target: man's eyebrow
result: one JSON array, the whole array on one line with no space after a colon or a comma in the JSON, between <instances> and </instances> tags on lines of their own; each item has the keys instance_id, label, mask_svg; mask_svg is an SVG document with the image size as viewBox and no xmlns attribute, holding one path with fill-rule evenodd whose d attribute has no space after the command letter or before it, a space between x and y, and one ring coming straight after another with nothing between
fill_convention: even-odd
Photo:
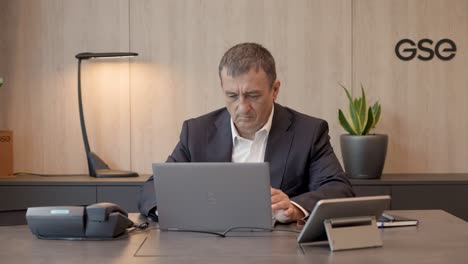
<instances>
[{"instance_id":1,"label":"man's eyebrow","mask_svg":"<svg viewBox=\"0 0 468 264\"><path fill-rule=\"evenodd\" d=\"M260 94L260 91L254 90L252 91L248 91L243 94L247 95L253 95Z\"/></svg>"}]
</instances>

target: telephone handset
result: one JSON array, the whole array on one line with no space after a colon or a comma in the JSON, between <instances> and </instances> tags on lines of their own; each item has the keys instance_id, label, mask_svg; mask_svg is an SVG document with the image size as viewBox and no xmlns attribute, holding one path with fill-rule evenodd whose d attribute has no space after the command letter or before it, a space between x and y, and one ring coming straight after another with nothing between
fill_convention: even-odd
<instances>
[{"instance_id":1,"label":"telephone handset","mask_svg":"<svg viewBox=\"0 0 468 264\"><path fill-rule=\"evenodd\" d=\"M33 207L28 209L26 215L27 222L31 232L39 238L48 239L111 239L119 236L125 233L127 229L136 226L128 217L128 214L120 206L110 203L98 203L86 207L80 206Z\"/></svg>"},{"instance_id":2,"label":"telephone handset","mask_svg":"<svg viewBox=\"0 0 468 264\"><path fill-rule=\"evenodd\" d=\"M86 237L110 237L114 238L122 234L129 228L133 227L135 224L128 218L128 214L119 206L115 204L109 203L100 203L92 205L86 207L87 217L87 222L86 229L85 233Z\"/></svg>"}]
</instances>

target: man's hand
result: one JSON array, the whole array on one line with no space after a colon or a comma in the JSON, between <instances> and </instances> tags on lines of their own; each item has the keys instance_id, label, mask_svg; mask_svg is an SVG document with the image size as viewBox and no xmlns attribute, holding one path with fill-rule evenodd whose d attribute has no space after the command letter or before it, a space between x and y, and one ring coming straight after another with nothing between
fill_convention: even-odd
<instances>
[{"instance_id":1,"label":"man's hand","mask_svg":"<svg viewBox=\"0 0 468 264\"><path fill-rule=\"evenodd\" d=\"M274 213L278 210L284 210L284 215L293 221L301 220L305 216L303 212L293 204L291 202L289 198L285 193L278 189L272 188L271 189L271 207Z\"/></svg>"}]
</instances>

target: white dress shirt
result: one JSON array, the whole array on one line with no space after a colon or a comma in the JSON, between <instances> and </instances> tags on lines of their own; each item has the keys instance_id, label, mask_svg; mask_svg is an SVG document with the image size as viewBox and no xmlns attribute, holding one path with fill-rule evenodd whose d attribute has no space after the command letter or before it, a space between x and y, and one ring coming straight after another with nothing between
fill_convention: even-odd
<instances>
[{"instance_id":1,"label":"white dress shirt","mask_svg":"<svg viewBox=\"0 0 468 264\"><path fill-rule=\"evenodd\" d=\"M238 163L239 162L264 162L265 152L269 134L272 124L272 120L274 112L274 108L273 106L270 115L267 121L263 127L255 133L254 140L247 139L240 136L231 117L231 131L233 143L232 156L232 162ZM274 216L279 222L285 223L290 222L290 218L284 215L284 210L277 210ZM309 212L296 203L292 201L290 202L300 209L305 215L304 219L309 216Z\"/></svg>"}]
</instances>

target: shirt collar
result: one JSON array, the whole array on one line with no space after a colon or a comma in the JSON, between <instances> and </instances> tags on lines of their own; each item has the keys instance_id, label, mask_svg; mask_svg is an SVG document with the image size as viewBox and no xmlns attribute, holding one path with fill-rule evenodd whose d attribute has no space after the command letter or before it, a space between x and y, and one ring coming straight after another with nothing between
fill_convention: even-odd
<instances>
[{"instance_id":1,"label":"shirt collar","mask_svg":"<svg viewBox=\"0 0 468 264\"><path fill-rule=\"evenodd\" d=\"M255 136L264 131L265 131L267 135L268 135L272 125L272 120L274 112L274 106L273 104L271 112L267 121L262 128L258 130L255 134ZM230 120L231 128L231 132L233 143L234 146L236 142L236 138L246 139L240 136L233 122L232 118L232 116Z\"/></svg>"}]
</instances>

